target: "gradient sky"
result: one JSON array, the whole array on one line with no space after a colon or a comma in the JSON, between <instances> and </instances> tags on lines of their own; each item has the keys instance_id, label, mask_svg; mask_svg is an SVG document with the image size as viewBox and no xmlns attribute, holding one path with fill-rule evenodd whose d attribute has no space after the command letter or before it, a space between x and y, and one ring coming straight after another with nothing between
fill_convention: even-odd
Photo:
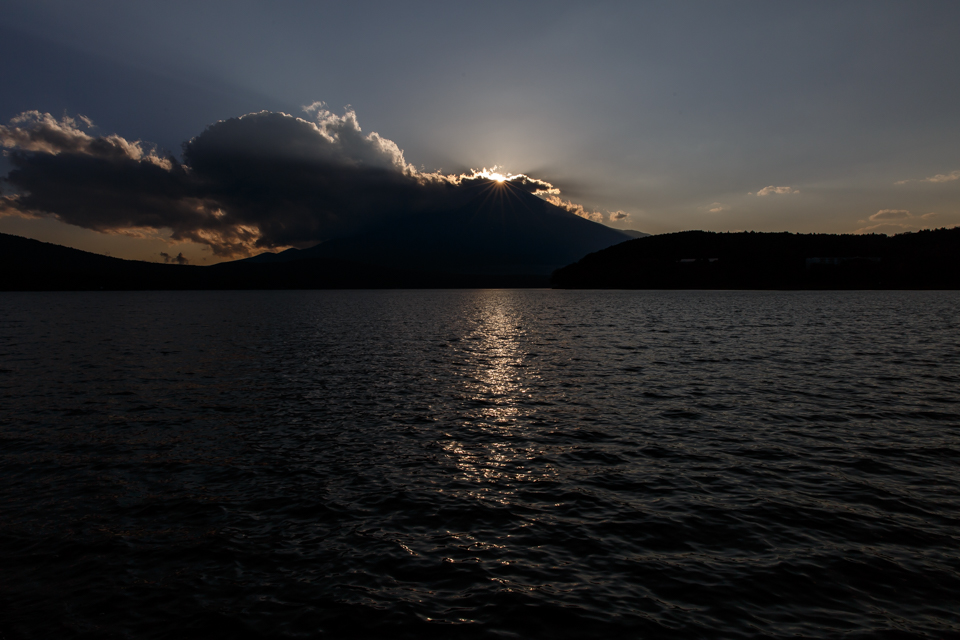
<instances>
[{"instance_id":1,"label":"gradient sky","mask_svg":"<svg viewBox=\"0 0 960 640\"><path fill-rule=\"evenodd\" d=\"M407 162L424 171L457 172L495 165L553 183L565 198L604 215L609 226L659 233L690 229L849 233L869 230L886 233L960 224L960 2L609 2L605 3L295 2L57 2L6 0L0 20L0 125L27 110L91 118L96 133L152 142L179 155L182 144L214 122L265 109L310 118L301 108L320 100L336 115L351 106L364 132L376 132L400 146ZM217 260L205 246L93 232L53 220L0 217L0 230L119 256L156 260L160 251L183 254L201 265ZM611 222L608 214L618 210L630 217ZM8 161L0 160L0 175L11 169Z\"/></svg>"}]
</instances>

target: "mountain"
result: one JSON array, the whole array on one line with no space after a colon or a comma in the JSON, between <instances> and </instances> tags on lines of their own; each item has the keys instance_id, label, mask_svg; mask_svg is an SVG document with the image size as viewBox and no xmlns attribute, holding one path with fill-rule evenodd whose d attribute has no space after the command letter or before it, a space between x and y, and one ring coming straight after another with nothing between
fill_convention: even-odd
<instances>
[{"instance_id":1,"label":"mountain","mask_svg":"<svg viewBox=\"0 0 960 640\"><path fill-rule=\"evenodd\" d=\"M480 181L456 189L457 200L445 202L446 209L408 216L358 235L330 240L308 249L293 249L205 267L151 263L117 259L0 233L0 290L169 289L517 287L548 286L550 272L595 251L630 239L629 235L571 214L508 182Z\"/></svg>"},{"instance_id":2,"label":"mountain","mask_svg":"<svg viewBox=\"0 0 960 640\"><path fill-rule=\"evenodd\" d=\"M275 253L273 252L266 252L250 257L238 260L232 262L255 263L268 263L287 262L295 260L299 260L311 257L307 252L310 250L303 250L291 248L284 251Z\"/></svg>"},{"instance_id":3,"label":"mountain","mask_svg":"<svg viewBox=\"0 0 960 640\"><path fill-rule=\"evenodd\" d=\"M53 244L6 234L0 234L0 290L64 290L178 288L159 286L169 282L178 282L187 274L199 273L200 267L161 264L127 260L101 255Z\"/></svg>"},{"instance_id":4,"label":"mountain","mask_svg":"<svg viewBox=\"0 0 960 640\"><path fill-rule=\"evenodd\" d=\"M263 289L454 288L517 287L543 287L548 285L547 276L450 274L385 268L367 264L319 258L261 263L240 261L210 266L163 264L121 259L6 234L0 234L0 291L86 290L167 290Z\"/></svg>"},{"instance_id":5,"label":"mountain","mask_svg":"<svg viewBox=\"0 0 960 640\"><path fill-rule=\"evenodd\" d=\"M621 243L589 255L553 273L552 285L561 288L848 289L960 289L960 227L901 234L896 236L769 233L714 233L698 231L652 236ZM162 264L120 259L0 233L0 290L75 290L397 288L546 287L549 278L533 273L463 273L409 269L312 256L317 248L276 254L276 260L239 261L210 266Z\"/></svg>"},{"instance_id":6,"label":"mountain","mask_svg":"<svg viewBox=\"0 0 960 640\"><path fill-rule=\"evenodd\" d=\"M409 216L358 235L330 240L312 248L303 250L292 249L276 254L260 254L243 262L265 263L316 258L353 261L388 268L457 274L502 275L548 275L556 269L588 254L631 239L631 235L577 216L507 182L484 181L479 184L462 187L462 202L451 210Z\"/></svg>"},{"instance_id":7,"label":"mountain","mask_svg":"<svg viewBox=\"0 0 960 640\"><path fill-rule=\"evenodd\" d=\"M770 233L719 233L692 231L651 236L626 242L589 255L575 263L556 271L552 277L552 285L558 288L689 289L960 289L960 227L900 234L895 236Z\"/></svg>"},{"instance_id":8,"label":"mountain","mask_svg":"<svg viewBox=\"0 0 960 640\"><path fill-rule=\"evenodd\" d=\"M637 238L641 238L650 236L651 234L639 231L633 230L619 230L623 233L635 239Z\"/></svg>"}]
</instances>

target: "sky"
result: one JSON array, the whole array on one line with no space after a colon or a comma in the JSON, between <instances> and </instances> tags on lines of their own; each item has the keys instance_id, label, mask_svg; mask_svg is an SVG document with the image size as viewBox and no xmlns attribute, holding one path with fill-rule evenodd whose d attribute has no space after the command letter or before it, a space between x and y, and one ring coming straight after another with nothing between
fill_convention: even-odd
<instances>
[{"instance_id":1,"label":"sky","mask_svg":"<svg viewBox=\"0 0 960 640\"><path fill-rule=\"evenodd\" d=\"M349 222L303 224L316 200L316 179L271 184L257 192L257 207L240 204L221 177L236 148L260 159L243 170L257 183L289 148L313 140L308 162L338 162L337 167L383 167L424 183L473 175L473 170L528 176L544 197L615 228L661 233L692 229L889 234L960 223L960 2L565 2L481 3L417 2L59 2L7 0L0 18L0 145L0 176L19 169L19 179L0 184L0 231L122 257L163 261L162 253L203 265L265 249L308 244L372 218L362 211ZM152 199L112 190L122 167L135 167ZM207 173L191 165L186 148L208 151ZM358 190L366 179L354 170L345 182ZM67 156L80 153L87 164L67 165ZM276 231L306 228L300 237ZM66 173L89 181L65 183ZM280 131L299 131L294 143ZM308 192L297 201L282 194Z\"/></svg>"}]
</instances>

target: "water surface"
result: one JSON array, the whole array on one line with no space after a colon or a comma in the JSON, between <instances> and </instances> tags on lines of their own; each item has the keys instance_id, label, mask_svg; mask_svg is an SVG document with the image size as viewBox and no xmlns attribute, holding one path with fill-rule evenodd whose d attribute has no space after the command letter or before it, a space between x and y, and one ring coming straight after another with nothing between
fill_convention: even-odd
<instances>
[{"instance_id":1,"label":"water surface","mask_svg":"<svg viewBox=\"0 0 960 640\"><path fill-rule=\"evenodd\" d=\"M846 637L960 637L960 295L956 292L694 292L489 290L485 291L319 291L0 294L0 630L6 640L19 638L310 637Z\"/></svg>"}]
</instances>

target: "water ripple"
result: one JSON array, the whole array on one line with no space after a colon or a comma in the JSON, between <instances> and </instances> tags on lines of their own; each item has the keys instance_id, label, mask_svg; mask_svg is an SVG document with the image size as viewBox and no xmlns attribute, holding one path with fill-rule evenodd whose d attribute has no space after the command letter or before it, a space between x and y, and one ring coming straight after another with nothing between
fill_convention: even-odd
<instances>
[{"instance_id":1,"label":"water ripple","mask_svg":"<svg viewBox=\"0 0 960 640\"><path fill-rule=\"evenodd\" d=\"M639 637L960 637L960 409L960 295L954 292L662 292L456 291L1 294L0 300L0 631L6 639L39 637Z\"/></svg>"}]
</instances>

